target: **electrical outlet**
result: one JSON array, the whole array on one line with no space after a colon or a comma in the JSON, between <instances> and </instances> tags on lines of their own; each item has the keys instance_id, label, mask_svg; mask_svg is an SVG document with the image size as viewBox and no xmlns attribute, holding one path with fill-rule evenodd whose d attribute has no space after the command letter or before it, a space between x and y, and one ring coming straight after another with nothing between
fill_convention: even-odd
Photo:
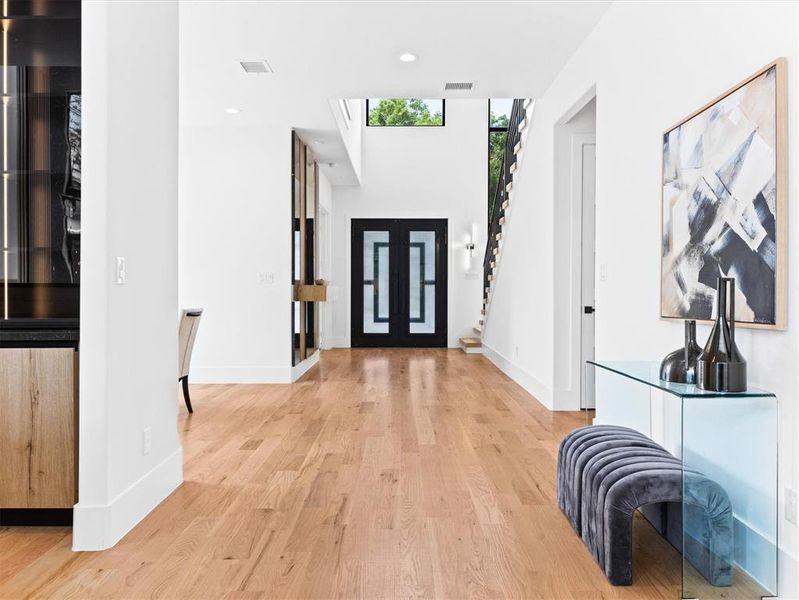
<instances>
[{"instance_id":1,"label":"electrical outlet","mask_svg":"<svg viewBox=\"0 0 799 600\"><path fill-rule=\"evenodd\" d=\"M797 513L799 507L797 505L797 491L786 487L785 492L785 519L789 522L798 525L799 516Z\"/></svg>"},{"instance_id":2,"label":"electrical outlet","mask_svg":"<svg viewBox=\"0 0 799 600\"><path fill-rule=\"evenodd\" d=\"M604 282L608 281L608 265L605 263L603 263L599 265L599 281Z\"/></svg>"},{"instance_id":3,"label":"electrical outlet","mask_svg":"<svg viewBox=\"0 0 799 600\"><path fill-rule=\"evenodd\" d=\"M515 346L515 358L517 358L518 360L519 354L519 347L517 346Z\"/></svg>"},{"instance_id":4,"label":"electrical outlet","mask_svg":"<svg viewBox=\"0 0 799 600\"><path fill-rule=\"evenodd\" d=\"M116 257L116 285L122 285L126 283L126 261L125 257Z\"/></svg>"},{"instance_id":5,"label":"electrical outlet","mask_svg":"<svg viewBox=\"0 0 799 600\"><path fill-rule=\"evenodd\" d=\"M152 446L152 432L151 427L148 427L143 430L142 437L142 451L143 455L147 455L151 452Z\"/></svg>"},{"instance_id":6,"label":"electrical outlet","mask_svg":"<svg viewBox=\"0 0 799 600\"><path fill-rule=\"evenodd\" d=\"M258 273L258 283L261 285L270 285L274 284L275 280L275 276L273 272L269 272L265 273Z\"/></svg>"}]
</instances>

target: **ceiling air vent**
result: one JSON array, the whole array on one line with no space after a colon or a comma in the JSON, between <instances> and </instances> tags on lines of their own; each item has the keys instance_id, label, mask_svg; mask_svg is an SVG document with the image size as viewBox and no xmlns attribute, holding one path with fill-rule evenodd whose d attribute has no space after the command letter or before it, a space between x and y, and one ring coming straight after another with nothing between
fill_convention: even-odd
<instances>
[{"instance_id":1,"label":"ceiling air vent","mask_svg":"<svg viewBox=\"0 0 799 600\"><path fill-rule=\"evenodd\" d=\"M257 61L239 61L242 67L246 73L253 73L258 74L271 73L273 72L271 66L264 60Z\"/></svg>"},{"instance_id":2,"label":"ceiling air vent","mask_svg":"<svg viewBox=\"0 0 799 600\"><path fill-rule=\"evenodd\" d=\"M474 87L472 82L447 82L445 85L445 92L450 90L455 91L463 91L470 90Z\"/></svg>"}]
</instances>

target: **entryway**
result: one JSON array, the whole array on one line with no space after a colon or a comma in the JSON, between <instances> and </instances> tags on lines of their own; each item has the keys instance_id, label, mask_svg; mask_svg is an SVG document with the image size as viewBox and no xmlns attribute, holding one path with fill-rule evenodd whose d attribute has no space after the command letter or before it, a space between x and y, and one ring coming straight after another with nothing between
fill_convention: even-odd
<instances>
[{"instance_id":1,"label":"entryway","mask_svg":"<svg viewBox=\"0 0 799 600\"><path fill-rule=\"evenodd\" d=\"M553 279L553 296L556 300L554 315L555 338L553 344L553 355L555 390L553 404L556 410L593 409L595 404L593 373L586 371L585 362L595 358L595 206L596 184L596 90L592 89L586 92L558 122L554 128L554 181L555 269Z\"/></svg>"},{"instance_id":2,"label":"entryway","mask_svg":"<svg viewBox=\"0 0 799 600\"><path fill-rule=\"evenodd\" d=\"M351 231L352 282L351 305L351 347L447 347L447 219L353 219Z\"/></svg>"}]
</instances>

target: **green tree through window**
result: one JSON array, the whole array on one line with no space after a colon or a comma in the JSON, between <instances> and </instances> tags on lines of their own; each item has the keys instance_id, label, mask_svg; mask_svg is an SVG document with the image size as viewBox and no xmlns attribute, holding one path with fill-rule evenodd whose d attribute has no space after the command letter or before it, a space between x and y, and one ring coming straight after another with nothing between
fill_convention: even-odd
<instances>
[{"instance_id":1,"label":"green tree through window","mask_svg":"<svg viewBox=\"0 0 799 600\"><path fill-rule=\"evenodd\" d=\"M443 100L433 100L398 98L369 99L368 125L373 126L440 126L444 124L443 115ZM440 102L441 110L432 112L430 104L436 102Z\"/></svg>"}]
</instances>

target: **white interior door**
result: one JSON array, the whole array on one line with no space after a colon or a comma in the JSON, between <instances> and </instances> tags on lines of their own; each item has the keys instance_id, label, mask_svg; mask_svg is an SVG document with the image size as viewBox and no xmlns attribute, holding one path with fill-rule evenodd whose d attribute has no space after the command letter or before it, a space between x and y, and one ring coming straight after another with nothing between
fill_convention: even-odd
<instances>
[{"instance_id":1,"label":"white interior door","mask_svg":"<svg viewBox=\"0 0 799 600\"><path fill-rule=\"evenodd\" d=\"M579 137L579 153L580 161L579 176L582 205L581 232L582 247L581 258L581 358L580 364L581 372L581 407L585 409L595 408L595 393L593 377L593 369L585 369L586 360L593 360L595 356L595 214L596 172L596 146L594 136L586 136Z\"/></svg>"}]
</instances>

